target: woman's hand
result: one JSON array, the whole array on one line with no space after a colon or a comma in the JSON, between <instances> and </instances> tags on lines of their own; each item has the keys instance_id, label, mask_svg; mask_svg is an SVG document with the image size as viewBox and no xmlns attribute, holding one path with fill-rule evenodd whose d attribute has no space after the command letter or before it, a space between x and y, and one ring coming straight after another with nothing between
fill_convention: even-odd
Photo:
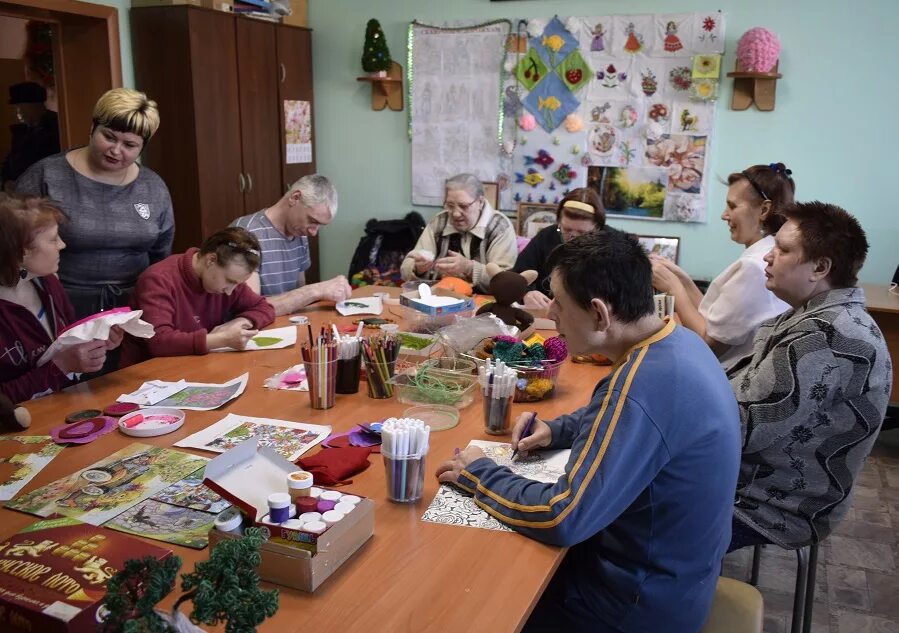
<instances>
[{"instance_id":1,"label":"woman's hand","mask_svg":"<svg viewBox=\"0 0 899 633\"><path fill-rule=\"evenodd\" d=\"M536 290L527 292L524 296L524 302L525 308L530 307L535 307L543 309L548 308L552 300L543 293Z\"/></svg>"},{"instance_id":2,"label":"woman's hand","mask_svg":"<svg viewBox=\"0 0 899 633\"><path fill-rule=\"evenodd\" d=\"M99 339L66 348L55 355L51 361L65 374L75 373L90 373L98 371L103 367L106 359L107 342Z\"/></svg>"},{"instance_id":3,"label":"woman's hand","mask_svg":"<svg viewBox=\"0 0 899 633\"><path fill-rule=\"evenodd\" d=\"M472 261L461 254L453 251L448 251L447 255L435 261L434 265L444 276L452 276L470 279L474 266Z\"/></svg>"},{"instance_id":4,"label":"woman's hand","mask_svg":"<svg viewBox=\"0 0 899 633\"><path fill-rule=\"evenodd\" d=\"M685 271L672 261L669 259L656 254L650 254L649 258L654 268L658 264L663 266L677 276L681 280L690 279L689 275Z\"/></svg>"},{"instance_id":5,"label":"woman's hand","mask_svg":"<svg viewBox=\"0 0 899 633\"><path fill-rule=\"evenodd\" d=\"M520 414L514 425L512 433L511 444L514 451L518 451L519 456L525 457L532 451L541 448L547 447L551 444L552 438L552 433L548 424L538 419L535 420L530 433L527 437L523 438L521 436L532 414L528 412Z\"/></svg>"},{"instance_id":6,"label":"woman's hand","mask_svg":"<svg viewBox=\"0 0 899 633\"><path fill-rule=\"evenodd\" d=\"M106 342L106 350L112 350L116 348L121 344L124 335L124 331L118 326L113 326L110 330L109 337Z\"/></svg>"},{"instance_id":7,"label":"woman's hand","mask_svg":"<svg viewBox=\"0 0 899 633\"><path fill-rule=\"evenodd\" d=\"M417 275L423 275L432 269L434 265L434 261L433 258L429 258L417 253L412 254L415 263L414 265L414 269Z\"/></svg>"},{"instance_id":8,"label":"woman's hand","mask_svg":"<svg viewBox=\"0 0 899 633\"><path fill-rule=\"evenodd\" d=\"M661 292L669 294L674 294L677 289L683 286L677 275L667 265L655 259L651 260L652 270L652 284L655 289Z\"/></svg>"}]
</instances>

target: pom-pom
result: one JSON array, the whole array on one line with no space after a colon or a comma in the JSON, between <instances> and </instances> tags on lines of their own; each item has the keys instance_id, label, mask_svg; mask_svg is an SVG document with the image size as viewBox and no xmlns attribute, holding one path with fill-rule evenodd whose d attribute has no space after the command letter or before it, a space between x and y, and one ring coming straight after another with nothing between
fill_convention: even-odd
<instances>
[{"instance_id":1,"label":"pom-pom","mask_svg":"<svg viewBox=\"0 0 899 633\"><path fill-rule=\"evenodd\" d=\"M579 20L575 17L568 17L565 21L565 28L573 34L576 33L579 27Z\"/></svg>"},{"instance_id":2,"label":"pom-pom","mask_svg":"<svg viewBox=\"0 0 899 633\"><path fill-rule=\"evenodd\" d=\"M554 388L552 380L545 378L538 378L529 382L526 387L525 390L528 395L534 398L539 399L543 398L546 394Z\"/></svg>"},{"instance_id":3,"label":"pom-pom","mask_svg":"<svg viewBox=\"0 0 899 633\"><path fill-rule=\"evenodd\" d=\"M547 360L548 359L556 362L564 360L567 356L567 345L564 340L558 337L551 337L545 340L543 344Z\"/></svg>"},{"instance_id":4,"label":"pom-pom","mask_svg":"<svg viewBox=\"0 0 899 633\"><path fill-rule=\"evenodd\" d=\"M762 27L755 27L746 32L739 40L737 48L737 59L738 67L746 71L757 72L770 72L776 64L780 54L781 46L776 34Z\"/></svg>"},{"instance_id":5,"label":"pom-pom","mask_svg":"<svg viewBox=\"0 0 899 633\"><path fill-rule=\"evenodd\" d=\"M512 73L517 65L517 61L515 57L510 56L505 59L503 68L507 72Z\"/></svg>"},{"instance_id":6,"label":"pom-pom","mask_svg":"<svg viewBox=\"0 0 899 633\"><path fill-rule=\"evenodd\" d=\"M548 23L546 19L533 18L528 21L527 30L529 37L537 37L542 34Z\"/></svg>"},{"instance_id":7,"label":"pom-pom","mask_svg":"<svg viewBox=\"0 0 899 633\"><path fill-rule=\"evenodd\" d=\"M537 124L535 117L531 113L525 112L519 118L518 123L520 128L526 131L531 131L535 129Z\"/></svg>"},{"instance_id":8,"label":"pom-pom","mask_svg":"<svg viewBox=\"0 0 899 633\"><path fill-rule=\"evenodd\" d=\"M515 336L499 335L494 338L495 342L502 342L512 344L519 342L519 341Z\"/></svg>"},{"instance_id":9,"label":"pom-pom","mask_svg":"<svg viewBox=\"0 0 899 633\"><path fill-rule=\"evenodd\" d=\"M572 133L580 132L583 128L583 121L579 115L575 114L570 114L565 118L564 122L564 126L567 132Z\"/></svg>"}]
</instances>

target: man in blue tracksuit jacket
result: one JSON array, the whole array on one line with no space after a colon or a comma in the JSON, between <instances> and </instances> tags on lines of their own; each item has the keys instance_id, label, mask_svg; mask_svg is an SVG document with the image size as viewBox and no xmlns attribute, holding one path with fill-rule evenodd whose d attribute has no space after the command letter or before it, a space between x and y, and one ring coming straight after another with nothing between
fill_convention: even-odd
<instances>
[{"instance_id":1,"label":"man in blue tracksuit jacket","mask_svg":"<svg viewBox=\"0 0 899 633\"><path fill-rule=\"evenodd\" d=\"M710 347L692 331L655 316L650 262L633 237L608 228L566 242L551 254L553 302L549 313L574 354L602 353L615 361L611 374L597 385L587 406L549 422L536 421L529 436L520 438L530 414L522 414L515 426L511 444L523 454L539 448L572 448L565 476L553 485L526 479L486 458L480 449L470 447L439 467L438 478L470 492L479 506L516 530L539 541L571 548L523 630L528 631L603 631L694 633L701 629L711 605L722 558L730 540L734 495L740 455L739 415L733 392Z\"/></svg>"}]
</instances>

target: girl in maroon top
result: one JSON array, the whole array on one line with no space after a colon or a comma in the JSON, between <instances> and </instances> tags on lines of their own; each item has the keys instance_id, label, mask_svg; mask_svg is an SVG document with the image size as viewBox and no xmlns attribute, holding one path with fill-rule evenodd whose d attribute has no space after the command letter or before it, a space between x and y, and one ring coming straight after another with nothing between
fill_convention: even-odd
<instances>
[{"instance_id":1,"label":"girl in maroon top","mask_svg":"<svg viewBox=\"0 0 899 633\"><path fill-rule=\"evenodd\" d=\"M126 338L122 351L122 367L153 357L204 354L213 349L228 347L241 351L258 330L272 323L275 315L273 307L245 283L260 264L260 248L257 239L243 228L228 227L210 236L199 249L193 248L182 254L171 256L151 266L139 276L131 302L133 308L143 310L142 318L155 326L155 335L150 339Z\"/></svg>"},{"instance_id":2,"label":"girl in maroon top","mask_svg":"<svg viewBox=\"0 0 899 633\"><path fill-rule=\"evenodd\" d=\"M122 336L117 327L113 330L109 341L98 340L66 348L44 363L39 365L40 358L65 326L74 320L73 309L55 273L59 263L59 253L66 245L58 235L58 225L66 219L61 210L46 199L31 197L12 197L0 195L0 321L5 325L0 331L0 391L16 403L50 393L72 384L80 374L98 371L104 364L107 350L117 347Z\"/></svg>"}]
</instances>

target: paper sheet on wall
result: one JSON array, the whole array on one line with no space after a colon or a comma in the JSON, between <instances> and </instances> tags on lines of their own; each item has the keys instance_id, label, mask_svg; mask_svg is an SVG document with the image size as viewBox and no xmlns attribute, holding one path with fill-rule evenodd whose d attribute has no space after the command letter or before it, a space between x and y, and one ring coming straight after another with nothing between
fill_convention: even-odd
<instances>
[{"instance_id":1,"label":"paper sheet on wall","mask_svg":"<svg viewBox=\"0 0 899 633\"><path fill-rule=\"evenodd\" d=\"M412 203L438 206L443 204L445 179L460 173L471 173L485 181L497 182L500 161L497 134L500 92L499 80L504 54L503 48L509 25L499 24L463 31L449 31L413 25L412 67L414 72L411 93L412 151Z\"/></svg>"},{"instance_id":2,"label":"paper sheet on wall","mask_svg":"<svg viewBox=\"0 0 899 633\"><path fill-rule=\"evenodd\" d=\"M286 164L312 163L312 136L311 103L307 101L284 100L284 107L286 146Z\"/></svg>"},{"instance_id":3,"label":"paper sheet on wall","mask_svg":"<svg viewBox=\"0 0 899 633\"><path fill-rule=\"evenodd\" d=\"M472 440L468 445L480 447L487 456L501 465L509 467L513 472L526 478L547 483L554 483L565 474L565 467L570 457L570 449L536 452L512 462L512 446L506 443ZM506 531L512 530L475 504L471 496L450 485L441 485L437 494L422 517L422 521Z\"/></svg>"}]
</instances>

